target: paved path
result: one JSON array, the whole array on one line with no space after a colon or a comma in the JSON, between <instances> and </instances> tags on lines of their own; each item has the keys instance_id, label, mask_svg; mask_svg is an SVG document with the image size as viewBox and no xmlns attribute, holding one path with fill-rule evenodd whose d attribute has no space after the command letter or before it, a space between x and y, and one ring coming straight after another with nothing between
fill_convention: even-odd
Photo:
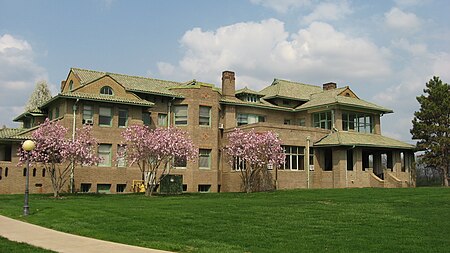
<instances>
[{"instance_id":1,"label":"paved path","mask_svg":"<svg viewBox=\"0 0 450 253\"><path fill-rule=\"evenodd\" d=\"M23 242L32 245L58 252L71 253L77 253L81 252L86 253L122 253L126 252L135 253L169 253L168 251L164 251L151 249L105 241L69 234L45 228L39 226L5 217L0 215L0 236L4 237L12 241Z\"/></svg>"}]
</instances>

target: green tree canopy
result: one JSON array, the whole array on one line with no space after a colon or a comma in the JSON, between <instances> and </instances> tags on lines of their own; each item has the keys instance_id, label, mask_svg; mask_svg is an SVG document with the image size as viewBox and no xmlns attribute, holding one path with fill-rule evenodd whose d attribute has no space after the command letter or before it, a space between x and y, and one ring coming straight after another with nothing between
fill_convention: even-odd
<instances>
[{"instance_id":1,"label":"green tree canopy","mask_svg":"<svg viewBox=\"0 0 450 253\"><path fill-rule=\"evenodd\" d=\"M25 111L31 111L37 108L52 97L46 81L39 81L36 85L36 86L25 107Z\"/></svg>"},{"instance_id":2,"label":"green tree canopy","mask_svg":"<svg viewBox=\"0 0 450 253\"><path fill-rule=\"evenodd\" d=\"M428 166L432 166L439 170L443 177L443 185L448 186L448 182L450 162L450 87L447 83L443 83L438 77L433 77L426 85L425 94L417 97L417 100L421 106L420 110L414 113L413 126L411 132L413 139L417 139L417 149L425 152L420 161Z\"/></svg>"}]
</instances>

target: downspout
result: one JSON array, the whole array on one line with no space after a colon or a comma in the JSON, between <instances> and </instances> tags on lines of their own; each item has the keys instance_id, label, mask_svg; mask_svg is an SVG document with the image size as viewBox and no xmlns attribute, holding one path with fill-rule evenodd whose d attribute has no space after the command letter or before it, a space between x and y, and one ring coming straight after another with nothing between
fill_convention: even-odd
<instances>
[{"instance_id":1,"label":"downspout","mask_svg":"<svg viewBox=\"0 0 450 253\"><path fill-rule=\"evenodd\" d=\"M74 104L72 110L73 108L73 117L72 134L72 140L74 143L75 138L76 122L76 118L77 104L79 101L79 99L77 99ZM74 166L75 166L73 161L72 161L70 179L70 192L73 193L74 193Z\"/></svg>"},{"instance_id":2,"label":"downspout","mask_svg":"<svg viewBox=\"0 0 450 253\"><path fill-rule=\"evenodd\" d=\"M172 103L170 100L168 103L168 112L167 127L170 128L171 122L170 124L171 120L171 109ZM172 101L175 100L175 96L174 98L173 96Z\"/></svg>"},{"instance_id":3,"label":"downspout","mask_svg":"<svg viewBox=\"0 0 450 253\"><path fill-rule=\"evenodd\" d=\"M305 166L307 170L307 189L311 188L310 187L310 167L309 169L310 163L310 136L307 136L306 141L306 148L305 153L306 159L306 166Z\"/></svg>"}]
</instances>

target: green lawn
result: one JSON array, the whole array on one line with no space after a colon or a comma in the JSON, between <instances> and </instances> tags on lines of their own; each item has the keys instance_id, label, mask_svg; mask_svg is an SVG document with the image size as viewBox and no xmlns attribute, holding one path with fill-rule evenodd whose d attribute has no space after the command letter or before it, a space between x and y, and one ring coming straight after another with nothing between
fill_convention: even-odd
<instances>
[{"instance_id":1,"label":"green lawn","mask_svg":"<svg viewBox=\"0 0 450 253\"><path fill-rule=\"evenodd\" d=\"M2 237L0 237L0 252L3 253L9 252L12 253L52 253L53 251L46 250L38 247L34 247L27 244L23 243L14 242Z\"/></svg>"},{"instance_id":2,"label":"green lawn","mask_svg":"<svg viewBox=\"0 0 450 253\"><path fill-rule=\"evenodd\" d=\"M0 195L0 214L63 231L118 242L146 247L185 252L444 252L450 252L450 188L416 188L414 189L343 189L282 191L250 194L240 193L198 194L186 194L181 196L153 197L149 198L142 195L68 195L63 199L55 200L46 195L32 195L30 201L31 216L21 218L23 195Z\"/></svg>"}]
</instances>

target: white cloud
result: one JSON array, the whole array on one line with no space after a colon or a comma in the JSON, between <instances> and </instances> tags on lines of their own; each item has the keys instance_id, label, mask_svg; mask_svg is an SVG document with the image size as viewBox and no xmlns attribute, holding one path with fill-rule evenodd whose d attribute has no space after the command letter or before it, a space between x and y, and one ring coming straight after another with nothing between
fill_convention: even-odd
<instances>
[{"instance_id":1,"label":"white cloud","mask_svg":"<svg viewBox=\"0 0 450 253\"><path fill-rule=\"evenodd\" d=\"M426 44L419 43L413 44L412 44L407 40L403 38L401 39L392 41L392 45L395 47L406 51L412 55L416 56L425 55L428 53L427 47Z\"/></svg>"},{"instance_id":2,"label":"white cloud","mask_svg":"<svg viewBox=\"0 0 450 253\"><path fill-rule=\"evenodd\" d=\"M298 8L303 6L307 6L311 4L311 0L249 0L254 4L261 5L267 8L268 8L272 9L280 13L285 13L289 10L294 8Z\"/></svg>"},{"instance_id":3,"label":"white cloud","mask_svg":"<svg viewBox=\"0 0 450 253\"><path fill-rule=\"evenodd\" d=\"M396 7L394 7L389 11L384 14L385 18L385 22L388 27L399 31L412 32L418 31L421 25L421 20L413 13L409 12L405 12Z\"/></svg>"},{"instance_id":4,"label":"white cloud","mask_svg":"<svg viewBox=\"0 0 450 253\"><path fill-rule=\"evenodd\" d=\"M176 74L178 78L184 79L201 78L205 81L220 83L220 73L224 70L235 70L238 77L238 86L242 79L255 82L250 88L257 89L262 88L263 83L268 84L275 77L288 78L299 81L318 80L319 82L333 80L346 80L350 78L373 78L390 73L389 63L385 59L385 52L367 39L358 37L353 37L336 30L330 24L319 22L314 22L304 29L300 29L297 33L291 34L285 30L283 22L276 19L270 19L257 22L238 23L228 26L221 27L214 31L203 31L199 28L195 28L185 33L180 42L185 50L184 56L171 72ZM159 64L161 75L166 78L174 78L164 71L169 64ZM240 78L240 76L257 78Z\"/></svg>"},{"instance_id":5,"label":"white cloud","mask_svg":"<svg viewBox=\"0 0 450 253\"><path fill-rule=\"evenodd\" d=\"M352 13L352 10L347 0L341 0L343 1L329 2L323 2L316 6L313 12L303 18L302 21L306 23L310 23L314 21L320 21L339 20Z\"/></svg>"},{"instance_id":6,"label":"white cloud","mask_svg":"<svg viewBox=\"0 0 450 253\"><path fill-rule=\"evenodd\" d=\"M0 95L0 123L10 125L13 118L19 114L16 113L22 110L17 108L23 108L35 86L35 83L40 80L47 80L47 72L34 61L34 53L30 44L25 40L20 39L8 34L0 35L0 88L2 91Z\"/></svg>"}]
</instances>

